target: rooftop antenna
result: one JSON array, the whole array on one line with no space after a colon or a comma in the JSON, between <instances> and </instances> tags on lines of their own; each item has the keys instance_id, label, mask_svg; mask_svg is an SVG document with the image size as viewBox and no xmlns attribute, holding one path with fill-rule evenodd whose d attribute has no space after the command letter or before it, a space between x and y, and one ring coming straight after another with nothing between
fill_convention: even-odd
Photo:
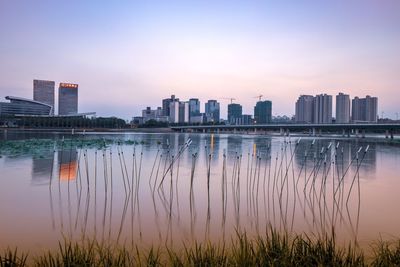
<instances>
[{"instance_id":1,"label":"rooftop antenna","mask_svg":"<svg viewBox=\"0 0 400 267\"><path fill-rule=\"evenodd\" d=\"M232 101L237 99L233 98L229 98L225 97L221 99L225 99L230 100L231 104L234 102Z\"/></svg>"}]
</instances>

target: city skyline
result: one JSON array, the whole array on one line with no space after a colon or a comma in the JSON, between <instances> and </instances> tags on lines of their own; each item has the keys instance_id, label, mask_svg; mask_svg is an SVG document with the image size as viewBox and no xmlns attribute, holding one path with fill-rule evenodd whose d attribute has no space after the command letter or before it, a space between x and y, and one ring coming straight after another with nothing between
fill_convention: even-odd
<instances>
[{"instance_id":1,"label":"city skyline","mask_svg":"<svg viewBox=\"0 0 400 267\"><path fill-rule=\"evenodd\" d=\"M375 95L379 97L379 117L384 111L384 117L395 119L398 108L397 91L400 86L397 71L400 67L400 56L397 49L400 45L400 2L386 0L382 1L336 1L320 3L316 1L296 2L257 2L250 4L243 2L187 3L182 1L142 3L83 3L79 2L55 3L44 1L3 1L0 5L0 34L8 37L0 45L0 71L2 75L0 90L2 97L9 95L31 98L32 79L72 81L80 85L79 108L81 112L96 111L99 116L116 116L129 119L147 106L160 107L160 100L174 93L183 99L197 98L203 103L210 99L217 99L221 104L221 116L226 119L228 101L221 98L233 98L243 106L243 114L252 114L257 94L274 103L273 115L295 115L294 103L300 94L316 95L321 92L331 95L344 92L352 97L356 96Z\"/></svg>"}]
</instances>

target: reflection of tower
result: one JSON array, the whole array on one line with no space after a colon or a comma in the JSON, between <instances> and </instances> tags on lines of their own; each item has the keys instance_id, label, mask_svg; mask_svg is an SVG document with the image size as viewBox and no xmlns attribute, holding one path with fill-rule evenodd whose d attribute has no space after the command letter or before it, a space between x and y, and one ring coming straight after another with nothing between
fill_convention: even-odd
<instances>
[{"instance_id":1,"label":"reflection of tower","mask_svg":"<svg viewBox=\"0 0 400 267\"><path fill-rule=\"evenodd\" d=\"M242 154L242 146L243 140L241 136L229 135L228 134L227 141L227 147L228 155L237 153L240 155Z\"/></svg>"},{"instance_id":2,"label":"reflection of tower","mask_svg":"<svg viewBox=\"0 0 400 267\"><path fill-rule=\"evenodd\" d=\"M68 150L59 151L58 153L59 179L62 181L74 180L76 179L77 169L78 164L77 163L77 153L76 149L66 149Z\"/></svg>"},{"instance_id":3,"label":"reflection of tower","mask_svg":"<svg viewBox=\"0 0 400 267\"><path fill-rule=\"evenodd\" d=\"M39 184L44 183L50 180L54 162L54 155L53 151L49 150L42 153L40 158L34 155L32 159L32 180L35 184Z\"/></svg>"}]
</instances>

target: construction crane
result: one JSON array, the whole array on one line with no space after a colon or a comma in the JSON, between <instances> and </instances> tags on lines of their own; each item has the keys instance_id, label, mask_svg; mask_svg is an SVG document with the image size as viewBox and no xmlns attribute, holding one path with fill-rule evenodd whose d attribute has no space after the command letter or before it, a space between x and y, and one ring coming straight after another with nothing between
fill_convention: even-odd
<instances>
[{"instance_id":1,"label":"construction crane","mask_svg":"<svg viewBox=\"0 0 400 267\"><path fill-rule=\"evenodd\" d=\"M230 100L231 104L234 102L232 101L237 99L233 98L229 98L223 97L225 98L220 98L223 99Z\"/></svg>"},{"instance_id":2,"label":"construction crane","mask_svg":"<svg viewBox=\"0 0 400 267\"><path fill-rule=\"evenodd\" d=\"M254 97L255 98L259 98L259 101L261 101L261 99L263 96L264 95L259 95Z\"/></svg>"}]
</instances>

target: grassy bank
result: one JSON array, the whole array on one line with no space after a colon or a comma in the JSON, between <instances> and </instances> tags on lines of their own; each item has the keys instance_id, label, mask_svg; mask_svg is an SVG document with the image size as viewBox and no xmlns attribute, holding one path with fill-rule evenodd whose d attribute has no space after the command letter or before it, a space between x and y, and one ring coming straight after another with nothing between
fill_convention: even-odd
<instances>
[{"instance_id":1,"label":"grassy bank","mask_svg":"<svg viewBox=\"0 0 400 267\"><path fill-rule=\"evenodd\" d=\"M343 247L337 245L334 238L328 237L315 239L302 235L290 236L286 234L280 234L271 230L266 236L260 236L256 238L249 238L244 234L239 234L227 244L196 243L179 250L171 248L167 246L153 247L146 249L137 247L112 245L90 240L76 242L66 241L60 242L58 249L46 252L41 255L31 256L26 252L8 249L0 254L0 266L129 266L400 266L400 242L393 244L378 242L373 245L374 254L366 257L361 250L350 245Z\"/></svg>"}]
</instances>

